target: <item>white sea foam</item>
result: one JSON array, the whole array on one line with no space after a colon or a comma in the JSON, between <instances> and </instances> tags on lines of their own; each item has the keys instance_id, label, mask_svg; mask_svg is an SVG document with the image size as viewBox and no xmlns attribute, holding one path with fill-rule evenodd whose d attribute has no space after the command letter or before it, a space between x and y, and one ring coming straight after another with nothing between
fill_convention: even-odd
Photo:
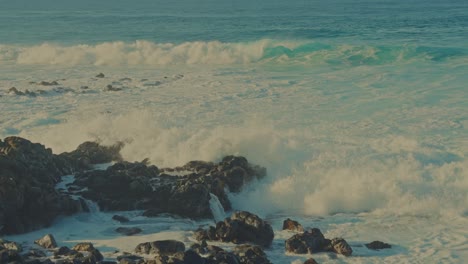
<instances>
[{"instance_id":1,"label":"white sea foam","mask_svg":"<svg viewBox=\"0 0 468 264\"><path fill-rule=\"evenodd\" d=\"M269 176L230 196L234 209L249 210L271 219L276 226L278 238L274 247L268 254L275 263L289 263L306 257L283 255L284 238L289 235L278 231L285 216L299 218L305 225L322 227L330 236L342 236L356 244L377 239L397 245L396 249L376 253L357 246L357 257L345 261L359 263L399 263L419 259L455 263L466 255L467 235L465 231L468 199L468 186L466 92L460 80L464 75L463 66L425 61L410 65L324 67L286 68L256 65L216 67L178 67L121 68L86 66L71 68L15 65L12 69L0 64L8 78L0 79L0 86L37 91L43 88L50 93L36 97L16 96L0 91L0 136L19 135L51 147L55 153L72 150L85 140L96 140L106 144L125 141L122 153L125 159L139 161L149 157L150 162L163 168L182 165L191 160L219 160L226 154L244 155L252 162L266 167ZM92 222L102 224L105 213L80 215L84 235L93 232ZM59 80L60 85L79 92L56 93L53 88L28 83L42 80ZM172 222L158 219L160 226L153 227L144 220L133 215L153 233L171 229ZM190 241L189 232L200 223L176 223L187 228L172 236ZM101 247L116 247L124 238L102 237ZM103 91L107 84L124 87L118 92ZM109 226L98 227L102 235L114 234ZM67 234L61 241L75 240L76 234ZM106 78L93 78L98 72L106 72ZM319 255L318 261L331 261L327 255ZM86 94L79 91L82 85L88 86ZM118 81L129 76L131 81Z\"/></svg>"}]
</instances>

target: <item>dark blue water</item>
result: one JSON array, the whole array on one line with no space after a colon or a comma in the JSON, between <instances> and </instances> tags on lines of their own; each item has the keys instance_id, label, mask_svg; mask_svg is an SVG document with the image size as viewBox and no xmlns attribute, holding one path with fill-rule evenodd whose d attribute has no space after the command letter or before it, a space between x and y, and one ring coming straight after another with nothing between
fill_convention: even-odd
<instances>
[{"instance_id":1,"label":"dark blue water","mask_svg":"<svg viewBox=\"0 0 468 264\"><path fill-rule=\"evenodd\" d=\"M0 44L36 44L46 42L65 44L98 43L110 41L124 41L147 40L158 43L180 43L188 41L203 41L242 42L263 39L292 40L311 40L332 43L380 43L409 44L464 47L468 46L468 1L464 0L443 1L439 0L405 0L379 1L333 0L329 1L313 0L268 1L250 0L227 1L223 0L207 0L195 1L183 0L169 1L165 0L109 1L44 0L40 1L22 0L0 0Z\"/></svg>"}]
</instances>

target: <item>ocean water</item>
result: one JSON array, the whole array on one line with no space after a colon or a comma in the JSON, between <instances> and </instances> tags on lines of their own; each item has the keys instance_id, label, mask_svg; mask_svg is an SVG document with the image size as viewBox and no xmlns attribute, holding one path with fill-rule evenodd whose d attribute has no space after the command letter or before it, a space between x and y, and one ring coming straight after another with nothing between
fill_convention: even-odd
<instances>
[{"instance_id":1,"label":"ocean water","mask_svg":"<svg viewBox=\"0 0 468 264\"><path fill-rule=\"evenodd\" d=\"M292 234L279 230L285 217L297 219L306 227L320 227L327 237L342 236L354 247L354 257L345 258L321 254L313 256L321 263L463 263L468 255L468 2L464 0L436 1L371 0L291 1L162 0L118 1L0 0L0 137L18 135L46 145L58 153L72 150L85 140L97 140L104 143L127 142L122 153L127 160L148 159L157 166L177 166L191 160L218 160L226 154L244 155L252 162L267 167L269 176L231 197L235 209L252 211L271 221L275 230L275 243L267 252L274 263L300 263L308 256L284 255L283 242ZM206 222L168 219L149 220L127 211L128 216L144 227L145 235L130 239L113 236L111 214L99 212L59 220L53 229L62 243L93 239L109 257L115 248L130 250L141 240L165 237L178 238L190 245L190 232ZM368 250L361 244L380 239L395 246L391 249L377 252ZM35 92L37 96L18 96L7 91L12 87ZM58 81L58 86L41 86L39 81ZM74 234L67 228L72 223L84 232ZM44 231L11 238L26 239ZM122 91L106 91L107 84ZM101 71L106 78L94 78Z\"/></svg>"}]
</instances>

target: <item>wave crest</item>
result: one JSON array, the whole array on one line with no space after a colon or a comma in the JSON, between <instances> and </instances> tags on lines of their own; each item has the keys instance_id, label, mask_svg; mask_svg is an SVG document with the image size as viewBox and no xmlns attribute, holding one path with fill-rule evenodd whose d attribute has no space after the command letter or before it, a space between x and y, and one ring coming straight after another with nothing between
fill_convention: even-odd
<instances>
[{"instance_id":1,"label":"wave crest","mask_svg":"<svg viewBox=\"0 0 468 264\"><path fill-rule=\"evenodd\" d=\"M287 63L346 65L354 66L365 65L375 65L418 60L441 61L452 58L468 56L468 50L460 48L415 46L374 46L352 45L335 45L306 41L280 41L267 39L250 42L226 43L216 41L204 42L200 41L177 44L171 43L156 43L142 40L129 43L119 41L115 42L108 42L92 45L84 44L67 46L49 43L31 46L0 45L0 63L11 63L23 65L33 65L37 64L50 65L94 65L98 66L145 65L153 66L162 65L216 65L245 64L262 62Z\"/></svg>"}]
</instances>

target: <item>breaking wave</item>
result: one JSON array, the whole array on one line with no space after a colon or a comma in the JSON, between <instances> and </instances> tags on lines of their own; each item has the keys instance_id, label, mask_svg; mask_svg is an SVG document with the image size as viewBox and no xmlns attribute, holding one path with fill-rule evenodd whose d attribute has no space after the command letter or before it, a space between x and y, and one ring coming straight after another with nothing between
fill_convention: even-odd
<instances>
[{"instance_id":1,"label":"breaking wave","mask_svg":"<svg viewBox=\"0 0 468 264\"><path fill-rule=\"evenodd\" d=\"M264 63L293 63L343 65L357 66L362 65L378 65L392 63L404 63L416 60L431 61L443 61L455 58L462 58L466 60L468 53L467 48L418 46L414 45L394 46L338 45L306 41L282 41L266 39L250 42L226 43L215 41L205 42L199 41L176 44L172 43L158 43L142 40L128 43L119 41L115 42L106 42L94 45L82 44L68 46L50 43L30 46L0 45L0 64L10 63L24 65L33 65L37 64L50 65L94 65L98 66L145 65L153 66L162 65L218 65Z\"/></svg>"}]
</instances>

